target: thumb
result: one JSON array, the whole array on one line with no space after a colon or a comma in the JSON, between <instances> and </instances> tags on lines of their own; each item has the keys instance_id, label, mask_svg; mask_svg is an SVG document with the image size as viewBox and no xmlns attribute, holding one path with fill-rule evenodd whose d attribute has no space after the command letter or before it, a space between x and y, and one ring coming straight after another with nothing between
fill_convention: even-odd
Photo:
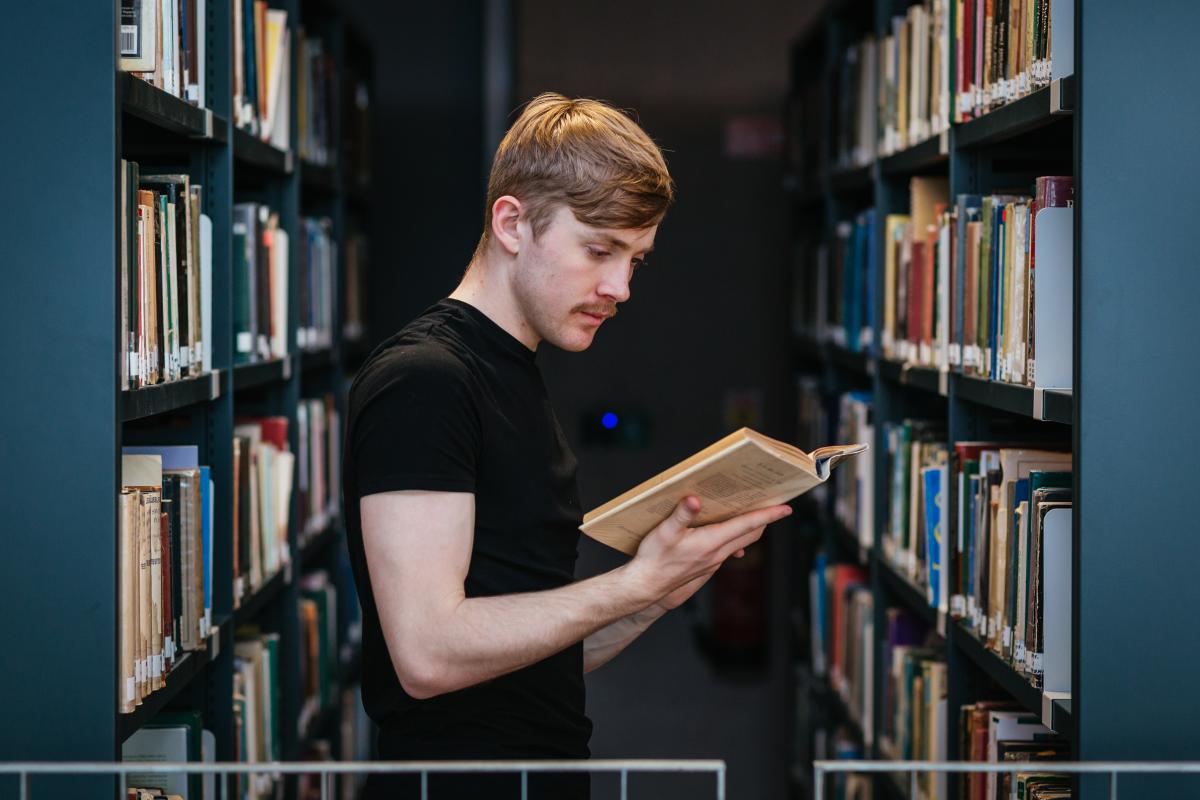
<instances>
[{"instance_id":1,"label":"thumb","mask_svg":"<svg viewBox=\"0 0 1200 800\"><path fill-rule=\"evenodd\" d=\"M696 517L701 507L701 503L699 499L692 495L688 495L679 502L669 520L679 529L687 528Z\"/></svg>"}]
</instances>

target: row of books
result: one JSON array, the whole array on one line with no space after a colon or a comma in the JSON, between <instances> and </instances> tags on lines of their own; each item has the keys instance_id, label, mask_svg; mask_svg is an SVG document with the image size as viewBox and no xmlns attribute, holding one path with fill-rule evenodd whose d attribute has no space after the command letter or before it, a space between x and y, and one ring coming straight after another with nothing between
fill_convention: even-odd
<instances>
[{"instance_id":1,"label":"row of books","mask_svg":"<svg viewBox=\"0 0 1200 800\"><path fill-rule=\"evenodd\" d=\"M332 105L336 96L335 86L336 76L335 64L332 53L327 52L324 40L318 36L308 36L302 26L299 32L297 59L297 89L298 145L301 157L308 162L319 165L331 165L336 162L332 130Z\"/></svg>"},{"instance_id":2,"label":"row of books","mask_svg":"<svg viewBox=\"0 0 1200 800\"><path fill-rule=\"evenodd\" d=\"M264 204L249 202L234 205L232 229L233 245L233 289L234 363L238 364L283 357L288 351L289 236L279 223L279 215Z\"/></svg>"},{"instance_id":3,"label":"row of books","mask_svg":"<svg viewBox=\"0 0 1200 800\"><path fill-rule=\"evenodd\" d=\"M824 553L818 553L810 576L811 646L813 675L825 678L846 704L851 716L860 727L867 742L871 741L872 699L870 688L873 670L872 598L866 569L854 564L831 563Z\"/></svg>"},{"instance_id":4,"label":"row of books","mask_svg":"<svg viewBox=\"0 0 1200 800\"><path fill-rule=\"evenodd\" d=\"M299 278L300 306L297 333L297 344L302 349L329 348L333 342L335 287L335 271L337 256L337 246L332 237L332 222L328 217L314 218L305 217L300 220L300 274Z\"/></svg>"},{"instance_id":5,"label":"row of books","mask_svg":"<svg viewBox=\"0 0 1200 800\"><path fill-rule=\"evenodd\" d=\"M947 130L951 116L951 86L950 73L952 36L951 0L926 0L908 7L904 14L891 17L887 34L878 39L871 33L843 51L838 73L834 158L839 169L868 165L878 156L887 156L922 142Z\"/></svg>"},{"instance_id":6,"label":"row of books","mask_svg":"<svg viewBox=\"0 0 1200 800\"><path fill-rule=\"evenodd\" d=\"M287 11L268 7L267 0L233 0L233 108L234 124L279 149L286 150L290 148L291 38Z\"/></svg>"},{"instance_id":7,"label":"row of books","mask_svg":"<svg viewBox=\"0 0 1200 800\"><path fill-rule=\"evenodd\" d=\"M212 730L203 727L202 714L198 711L167 711L158 713L153 721L141 727L122 743L122 760L128 762L157 763L214 762L216 757L216 739ZM208 800L217 798L217 779L215 775L191 775L155 772L141 773L134 772L125 776L125 797L129 800Z\"/></svg>"},{"instance_id":8,"label":"row of books","mask_svg":"<svg viewBox=\"0 0 1200 800\"><path fill-rule=\"evenodd\" d=\"M207 0L121 0L119 24L119 58L120 69L134 74L160 89L200 107L205 107L206 38L205 34Z\"/></svg>"},{"instance_id":9,"label":"row of books","mask_svg":"<svg viewBox=\"0 0 1200 800\"><path fill-rule=\"evenodd\" d=\"M290 451L288 436L288 418L281 416L260 418L238 418L234 428L233 452L234 503L233 532L234 606L253 593L290 562L288 536L295 465L295 456Z\"/></svg>"},{"instance_id":10,"label":"row of books","mask_svg":"<svg viewBox=\"0 0 1200 800\"><path fill-rule=\"evenodd\" d=\"M951 122L964 122L1015 100L1073 72L1072 13L1069 5L1045 0L928 0L908 6L904 14L893 16L882 38L869 34L844 49L837 69L833 159L838 168L859 167L917 145L947 130Z\"/></svg>"},{"instance_id":11,"label":"row of books","mask_svg":"<svg viewBox=\"0 0 1200 800\"><path fill-rule=\"evenodd\" d=\"M165 687L168 673L186 653L206 648L211 623L212 573L212 513L213 489L208 466L199 466L196 446L174 447L126 447L122 453L122 487L119 498L119 639L120 665L117 687L120 713L132 713L152 692Z\"/></svg>"},{"instance_id":12,"label":"row of books","mask_svg":"<svg viewBox=\"0 0 1200 800\"><path fill-rule=\"evenodd\" d=\"M886 156L923 142L948 128L950 116L950 87L948 68L951 62L951 35L950 0L925 0L925 2L909 6L905 14L892 17L890 31L879 43L879 155Z\"/></svg>"},{"instance_id":13,"label":"row of books","mask_svg":"<svg viewBox=\"0 0 1200 800\"><path fill-rule=\"evenodd\" d=\"M299 527L305 535L313 535L326 527L339 511L340 484L341 434L340 418L331 394L321 398L301 399L297 408L299 446L297 484L299 499Z\"/></svg>"},{"instance_id":14,"label":"row of books","mask_svg":"<svg viewBox=\"0 0 1200 800\"><path fill-rule=\"evenodd\" d=\"M959 709L959 752L965 760L995 762L1030 762L1030 770L1013 774L975 773L958 776L959 788L958 796L964 800L987 800L998 797L1018 797L1027 800L1066 800L1072 796L1070 776L1050 774L1036 767L1037 762L1061 761L1070 760L1070 749L1068 743L1041 724L1037 715L1026 712L1005 701L983 701L963 706Z\"/></svg>"},{"instance_id":15,"label":"row of books","mask_svg":"<svg viewBox=\"0 0 1200 800\"><path fill-rule=\"evenodd\" d=\"M331 706L338 690L339 649L338 644L338 593L327 571L321 570L303 576L301 582L301 596L298 603L299 624L301 635L301 672L302 704L298 732L303 736L311 723L322 710Z\"/></svg>"},{"instance_id":16,"label":"row of books","mask_svg":"<svg viewBox=\"0 0 1200 800\"><path fill-rule=\"evenodd\" d=\"M883 295L877 348L882 357L909 364L1046 389L1070 389L1072 384L1073 316L1073 180L1068 176L1037 177L1034 195L960 195L951 206L945 177L915 176L910 181L910 214L890 214L882 221L883 248L876 247L877 215L870 208L835 227L836 240L796 253L793 309L795 333L821 341L828 341L856 352L875 349L876 284L881 254Z\"/></svg>"},{"instance_id":17,"label":"row of books","mask_svg":"<svg viewBox=\"0 0 1200 800\"><path fill-rule=\"evenodd\" d=\"M952 71L956 121L966 121L1048 85L1050 81L1073 73L1073 4L1047 0L952 0L956 21L953 35L956 56Z\"/></svg>"},{"instance_id":18,"label":"row of books","mask_svg":"<svg viewBox=\"0 0 1200 800\"><path fill-rule=\"evenodd\" d=\"M361 686L356 685L342 690L340 697L341 714L336 731L330 731L335 737L315 735L308 738L306 750L301 754L305 761L366 761L371 758L372 724L367 716L361 700ZM317 774L307 773L299 776L297 797L301 800L322 800L322 782ZM345 772L337 777L338 797L344 800L352 800L359 795L365 776ZM340 747L335 747L335 740Z\"/></svg>"},{"instance_id":19,"label":"row of books","mask_svg":"<svg viewBox=\"0 0 1200 800\"><path fill-rule=\"evenodd\" d=\"M1045 692L1071 693L1072 502L1073 498L1072 454L1029 447L1000 447L995 443L960 443L956 445L954 467L958 476L961 508L958 521L964 545L951 553L950 572L953 605L966 624L991 649Z\"/></svg>"},{"instance_id":20,"label":"row of books","mask_svg":"<svg viewBox=\"0 0 1200 800\"><path fill-rule=\"evenodd\" d=\"M938 423L908 420L885 426L889 468L889 513L884 535L884 556L894 568L926 593L930 605L958 620L1035 686L1051 692L1070 693L1071 634L1070 621L1073 462L1071 452L1015 443L959 441L947 448L944 427Z\"/></svg>"},{"instance_id":21,"label":"row of books","mask_svg":"<svg viewBox=\"0 0 1200 800\"><path fill-rule=\"evenodd\" d=\"M122 389L132 389L201 374L211 369L212 333L212 223L202 211L202 187L191 183L188 174L141 174L137 162L122 160L121 165L120 289L121 337L119 358Z\"/></svg>"},{"instance_id":22,"label":"row of books","mask_svg":"<svg viewBox=\"0 0 1200 800\"><path fill-rule=\"evenodd\" d=\"M280 637L278 633L262 632L254 628L239 629L235 647L232 703L235 728L234 746L235 760L245 762L280 762L282 753L281 732ZM234 777L233 795L240 800L260 800L277 796L280 780L277 774L258 773Z\"/></svg>"},{"instance_id":23,"label":"row of books","mask_svg":"<svg viewBox=\"0 0 1200 800\"><path fill-rule=\"evenodd\" d=\"M961 195L949 206L945 178L917 177L910 184L911 215L890 215L885 219L884 292L882 354L887 358L1001 381L1048 388L1071 388L1073 232L1073 188L1070 176L1039 177L1034 195Z\"/></svg>"}]
</instances>

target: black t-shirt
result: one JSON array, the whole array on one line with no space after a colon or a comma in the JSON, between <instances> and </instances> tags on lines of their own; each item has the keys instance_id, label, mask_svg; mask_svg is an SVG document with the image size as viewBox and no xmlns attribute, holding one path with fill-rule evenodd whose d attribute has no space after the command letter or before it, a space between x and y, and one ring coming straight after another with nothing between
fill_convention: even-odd
<instances>
[{"instance_id":1,"label":"black t-shirt","mask_svg":"<svg viewBox=\"0 0 1200 800\"><path fill-rule=\"evenodd\" d=\"M369 582L362 539L359 499L370 494L399 490L471 491L475 496L475 531L465 590L468 598L552 589L573 582L581 515L576 479L576 461L556 419L533 352L470 304L448 298L434 305L375 350L356 377L350 392L343 480L348 545L363 612L363 703L380 728L379 755L385 759L500 758L586 758L592 725L585 715L582 644L576 644L536 664L469 688L421 701L405 694L392 667Z\"/></svg>"}]
</instances>

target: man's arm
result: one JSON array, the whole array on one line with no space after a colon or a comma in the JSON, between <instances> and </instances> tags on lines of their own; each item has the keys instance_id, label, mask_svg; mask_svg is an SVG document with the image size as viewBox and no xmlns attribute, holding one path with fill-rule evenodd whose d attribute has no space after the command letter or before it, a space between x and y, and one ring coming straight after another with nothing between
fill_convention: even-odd
<instances>
[{"instance_id":1,"label":"man's arm","mask_svg":"<svg viewBox=\"0 0 1200 800\"><path fill-rule=\"evenodd\" d=\"M714 525L692 529L687 527L699 509L699 501L691 497L646 538L634 559L615 570L553 590L483 598L465 598L464 583L471 556L474 522L474 495L465 492L399 491L369 495L360 501L365 552L380 621L393 664L404 690L414 697L425 698L478 684L547 658L616 621L642 611L677 588L714 571L726 558L761 537L762 527L790 513L788 506L773 506Z\"/></svg>"},{"instance_id":2,"label":"man's arm","mask_svg":"<svg viewBox=\"0 0 1200 800\"><path fill-rule=\"evenodd\" d=\"M642 611L617 621L591 635L584 640L584 671L589 672L607 663L628 646L662 616L681 605L705 584L715 571L714 570L696 578L680 587ZM743 548L733 553L733 558L741 558L745 553ZM762 533L763 529L759 529L758 534Z\"/></svg>"},{"instance_id":3,"label":"man's arm","mask_svg":"<svg viewBox=\"0 0 1200 800\"><path fill-rule=\"evenodd\" d=\"M589 672L605 664L618 654L649 628L651 624L664 615L668 610L655 602L641 611L616 621L588 636L584 641L584 672Z\"/></svg>"}]
</instances>

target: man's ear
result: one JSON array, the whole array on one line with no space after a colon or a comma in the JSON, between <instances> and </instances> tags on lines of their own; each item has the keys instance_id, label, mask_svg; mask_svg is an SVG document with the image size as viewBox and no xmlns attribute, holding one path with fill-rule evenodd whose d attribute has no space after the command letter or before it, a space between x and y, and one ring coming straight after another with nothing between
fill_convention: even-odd
<instances>
[{"instance_id":1,"label":"man's ear","mask_svg":"<svg viewBox=\"0 0 1200 800\"><path fill-rule=\"evenodd\" d=\"M491 233L496 242L511 256L518 255L522 241L522 232L519 225L521 214L523 207L520 200L510 195L506 195L498 198L493 205L491 220Z\"/></svg>"}]
</instances>

